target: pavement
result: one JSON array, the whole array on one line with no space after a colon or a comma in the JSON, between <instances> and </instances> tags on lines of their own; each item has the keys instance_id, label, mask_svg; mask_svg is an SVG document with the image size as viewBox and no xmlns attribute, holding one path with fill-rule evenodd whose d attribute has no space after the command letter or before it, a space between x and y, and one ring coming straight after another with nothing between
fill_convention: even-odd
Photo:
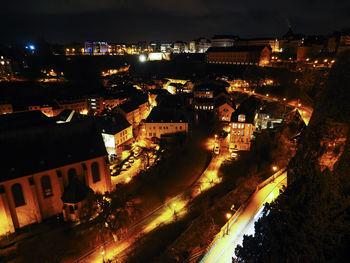
<instances>
[{"instance_id":1,"label":"pavement","mask_svg":"<svg viewBox=\"0 0 350 263\"><path fill-rule=\"evenodd\" d=\"M254 224L261 216L265 203L271 203L279 194L279 190L282 186L287 184L287 173L279 171L268 179L258 187L256 191L249 199L228 221L217 235L205 255L200 262L203 263L231 263L234 256L235 249L238 244L242 244L244 234L245 235L249 235L254 233Z\"/></svg>"}]
</instances>

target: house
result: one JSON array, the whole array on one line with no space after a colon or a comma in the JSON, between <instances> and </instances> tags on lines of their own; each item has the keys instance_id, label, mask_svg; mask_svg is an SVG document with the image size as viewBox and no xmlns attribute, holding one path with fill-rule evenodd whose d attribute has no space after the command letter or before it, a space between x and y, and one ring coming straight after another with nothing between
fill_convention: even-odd
<instances>
[{"instance_id":1,"label":"house","mask_svg":"<svg viewBox=\"0 0 350 263\"><path fill-rule=\"evenodd\" d=\"M216 116L218 120L225 122L230 122L232 113L235 111L235 106L233 102L225 97L219 97L215 102L214 113Z\"/></svg>"},{"instance_id":2,"label":"house","mask_svg":"<svg viewBox=\"0 0 350 263\"><path fill-rule=\"evenodd\" d=\"M152 109L152 110L148 117L144 122L144 126L146 134L146 138L150 138L155 137L160 138L164 135L169 134L174 134L180 132L188 133L189 125L187 118L184 112L175 108L156 107Z\"/></svg>"},{"instance_id":3,"label":"house","mask_svg":"<svg viewBox=\"0 0 350 263\"><path fill-rule=\"evenodd\" d=\"M107 151L109 155L114 155L112 154L118 155L118 147L122 145L127 142L133 138L133 131L132 126L125 118L125 117L120 114L114 114L110 116L99 116L93 117L102 135L105 145Z\"/></svg>"},{"instance_id":4,"label":"house","mask_svg":"<svg viewBox=\"0 0 350 263\"><path fill-rule=\"evenodd\" d=\"M270 62L271 48L267 46L234 46L230 47L212 47L207 50L206 55L206 62L212 64L223 64L244 65L252 65L265 66L269 64Z\"/></svg>"},{"instance_id":5,"label":"house","mask_svg":"<svg viewBox=\"0 0 350 263\"><path fill-rule=\"evenodd\" d=\"M214 111L215 101L222 97L227 97L228 99L228 96L225 85L226 86L225 82L217 81L206 81L208 82L204 82L196 84L193 89L193 106L195 110L200 111L204 110L205 111Z\"/></svg>"},{"instance_id":6,"label":"house","mask_svg":"<svg viewBox=\"0 0 350 263\"><path fill-rule=\"evenodd\" d=\"M0 174L0 235L14 232L15 230L34 223L39 223L48 218L63 215L64 219L70 221L77 221L82 214L87 195L93 191L103 193L111 191L111 179L107 161L107 153L101 135L93 123L84 121L61 124L57 123L30 125L24 128L15 125L11 126L5 131L0 131L0 143L3 154L0 163L2 168Z\"/></svg>"},{"instance_id":7,"label":"house","mask_svg":"<svg viewBox=\"0 0 350 263\"><path fill-rule=\"evenodd\" d=\"M230 148L236 151L249 151L250 149L252 136L255 129L255 118L258 106L258 101L251 97L243 102L236 110L231 116L230 129Z\"/></svg>"},{"instance_id":8,"label":"house","mask_svg":"<svg viewBox=\"0 0 350 263\"><path fill-rule=\"evenodd\" d=\"M149 112L149 104L147 98L144 100L137 101L135 100L130 100L126 102L121 104L117 107L116 106L115 110L123 115L129 123L135 127L140 124L141 121L146 118Z\"/></svg>"}]
</instances>

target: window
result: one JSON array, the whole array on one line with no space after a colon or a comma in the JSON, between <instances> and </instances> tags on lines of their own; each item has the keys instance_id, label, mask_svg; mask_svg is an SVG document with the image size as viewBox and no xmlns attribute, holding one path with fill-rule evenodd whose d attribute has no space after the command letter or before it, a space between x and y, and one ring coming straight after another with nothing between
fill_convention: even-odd
<instances>
[{"instance_id":1,"label":"window","mask_svg":"<svg viewBox=\"0 0 350 263\"><path fill-rule=\"evenodd\" d=\"M179 129L182 130L182 126L179 126Z\"/></svg>"},{"instance_id":2,"label":"window","mask_svg":"<svg viewBox=\"0 0 350 263\"><path fill-rule=\"evenodd\" d=\"M149 136L152 136L152 133L149 133Z\"/></svg>"},{"instance_id":3,"label":"window","mask_svg":"<svg viewBox=\"0 0 350 263\"><path fill-rule=\"evenodd\" d=\"M91 166L92 174L93 181L94 183L100 181L101 179L100 180L100 175L99 166L97 162L93 162Z\"/></svg>"},{"instance_id":4,"label":"window","mask_svg":"<svg viewBox=\"0 0 350 263\"><path fill-rule=\"evenodd\" d=\"M244 136L244 132L243 130L241 135Z\"/></svg>"},{"instance_id":5,"label":"window","mask_svg":"<svg viewBox=\"0 0 350 263\"><path fill-rule=\"evenodd\" d=\"M15 205L15 207L19 207L24 205L26 204L25 201L23 193L21 184L17 183L11 187L11 188L14 201Z\"/></svg>"},{"instance_id":6,"label":"window","mask_svg":"<svg viewBox=\"0 0 350 263\"><path fill-rule=\"evenodd\" d=\"M47 175L45 175L41 177L41 183L43 195L44 199L45 198L49 197L53 195L52 187L50 177Z\"/></svg>"},{"instance_id":7,"label":"window","mask_svg":"<svg viewBox=\"0 0 350 263\"><path fill-rule=\"evenodd\" d=\"M242 124L241 128L242 126L242 130L244 128L244 124Z\"/></svg>"},{"instance_id":8,"label":"window","mask_svg":"<svg viewBox=\"0 0 350 263\"><path fill-rule=\"evenodd\" d=\"M70 168L68 171L68 180L70 184L73 180L74 179L78 178L77 177L77 173L75 168Z\"/></svg>"}]
</instances>

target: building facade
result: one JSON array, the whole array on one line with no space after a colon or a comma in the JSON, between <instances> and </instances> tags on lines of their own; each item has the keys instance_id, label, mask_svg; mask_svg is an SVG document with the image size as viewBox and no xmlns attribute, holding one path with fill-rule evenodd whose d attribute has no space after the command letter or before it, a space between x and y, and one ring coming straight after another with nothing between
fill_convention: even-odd
<instances>
[{"instance_id":1,"label":"building facade","mask_svg":"<svg viewBox=\"0 0 350 263\"><path fill-rule=\"evenodd\" d=\"M145 121L144 126L145 130L146 138L150 139L154 137L161 138L162 135L173 134L181 132L184 133L188 133L189 125L188 121L184 113L178 110L174 109L159 107L157 107L152 109L151 113Z\"/></svg>"},{"instance_id":2,"label":"building facade","mask_svg":"<svg viewBox=\"0 0 350 263\"><path fill-rule=\"evenodd\" d=\"M252 65L265 66L270 63L271 49L265 45L265 47L261 46L242 46L240 47L227 47L229 48L221 47L209 48L206 54L206 62L213 64L224 64L245 65Z\"/></svg>"},{"instance_id":3,"label":"building facade","mask_svg":"<svg viewBox=\"0 0 350 263\"><path fill-rule=\"evenodd\" d=\"M101 135L88 123L82 124L76 123L72 124L53 124L17 129L0 133L0 141L3 149L8 155L0 160L3 168L0 174L0 235L13 232L17 229L33 223L39 223L48 218L61 215L67 220L77 221L81 215L83 203L86 197L83 193L82 188L87 191L104 193L111 190L111 180L107 160L107 155ZM79 182L80 188L71 187ZM26 153L21 153L22 149L26 149Z\"/></svg>"}]
</instances>

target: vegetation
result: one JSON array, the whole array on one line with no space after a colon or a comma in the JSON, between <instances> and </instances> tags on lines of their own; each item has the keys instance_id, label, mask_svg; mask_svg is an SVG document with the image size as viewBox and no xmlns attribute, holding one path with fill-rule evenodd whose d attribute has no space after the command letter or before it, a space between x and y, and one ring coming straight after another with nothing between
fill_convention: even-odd
<instances>
[{"instance_id":1,"label":"vegetation","mask_svg":"<svg viewBox=\"0 0 350 263\"><path fill-rule=\"evenodd\" d=\"M350 110L347 102L350 98L350 93L348 88L350 72L350 52L343 54L331 71L325 88L320 96L309 125L304 133L296 155L289 164L288 177L288 187L282 195L265 212L264 216L255 224L255 236L245 236L243 245L236 248L237 262L348 262L348 258L350 246L350 202L349 164L350 158L349 151L350 147L349 140ZM341 134L333 131L335 123L344 127L345 133ZM334 156L324 165L321 161L325 156ZM332 155L335 151L338 154Z\"/></svg>"}]
</instances>

